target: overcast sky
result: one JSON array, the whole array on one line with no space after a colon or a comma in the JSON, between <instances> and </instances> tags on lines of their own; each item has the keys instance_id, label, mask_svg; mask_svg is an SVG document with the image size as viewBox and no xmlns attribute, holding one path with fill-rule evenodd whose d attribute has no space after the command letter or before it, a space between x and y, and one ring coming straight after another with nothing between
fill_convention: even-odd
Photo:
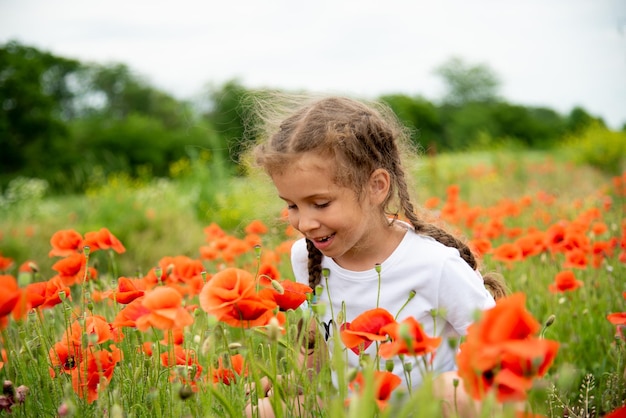
<instances>
[{"instance_id":1,"label":"overcast sky","mask_svg":"<svg viewBox=\"0 0 626 418\"><path fill-rule=\"evenodd\" d=\"M459 57L469 64L486 64L501 80L501 95L509 102L532 106L546 106L565 114L578 105L617 128L626 122L626 0L390 0L386 1L352 0L220 0L150 0L0 0L0 42L15 40L67 57L101 63L122 62L145 77L152 84L181 98L189 98L200 93L208 85L237 79L247 87L269 87L291 90L302 89L320 93L342 93L370 98L389 93L420 95L436 102L443 96L443 82L433 71L453 56Z\"/></svg>"}]
</instances>

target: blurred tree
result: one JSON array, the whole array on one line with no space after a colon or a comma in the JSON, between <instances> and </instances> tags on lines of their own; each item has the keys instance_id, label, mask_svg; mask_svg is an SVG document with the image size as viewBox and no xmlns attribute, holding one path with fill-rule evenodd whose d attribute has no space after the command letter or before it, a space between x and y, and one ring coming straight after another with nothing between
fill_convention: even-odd
<instances>
[{"instance_id":1,"label":"blurred tree","mask_svg":"<svg viewBox=\"0 0 626 418\"><path fill-rule=\"evenodd\" d=\"M580 133L587 128L593 124L597 123L601 125L605 125L603 121L599 118L593 116L589 114L586 110L581 107L577 106L572 109L567 118L567 130L571 133Z\"/></svg>"},{"instance_id":2,"label":"blurred tree","mask_svg":"<svg viewBox=\"0 0 626 418\"><path fill-rule=\"evenodd\" d=\"M223 147L227 150L231 160L234 164L238 164L241 154L245 148L245 141L252 138L246 138L246 132L254 122L252 109L251 108L253 91L246 89L238 80L231 80L216 88L212 88L209 92L209 109L204 113L203 118L211 124L223 141Z\"/></svg>"},{"instance_id":3,"label":"blurred tree","mask_svg":"<svg viewBox=\"0 0 626 418\"><path fill-rule=\"evenodd\" d=\"M430 152L435 152L444 145L442 141L443 128L438 110L434 104L423 98L419 97L414 98L401 94L394 94L390 95L385 95L380 98L383 102L387 103L402 123L412 131L412 138L415 144Z\"/></svg>"},{"instance_id":4,"label":"blurred tree","mask_svg":"<svg viewBox=\"0 0 626 418\"><path fill-rule=\"evenodd\" d=\"M67 135L67 127L64 121L65 112L73 99L73 93L68 82L70 76L80 69L80 63L73 60L57 57L49 53L11 41L0 47L0 99L2 105L0 109L0 163L3 185L12 175L25 168L22 174L32 176L43 176L54 164L50 157L54 155L55 141Z\"/></svg>"},{"instance_id":5,"label":"blurred tree","mask_svg":"<svg viewBox=\"0 0 626 418\"><path fill-rule=\"evenodd\" d=\"M498 91L500 84L499 79L489 67L482 64L471 66L467 64L461 59L457 57L453 57L435 70L435 73L443 78L447 88L447 92L443 99L443 103L455 106L461 106L473 102L490 102L498 99Z\"/></svg>"}]
</instances>

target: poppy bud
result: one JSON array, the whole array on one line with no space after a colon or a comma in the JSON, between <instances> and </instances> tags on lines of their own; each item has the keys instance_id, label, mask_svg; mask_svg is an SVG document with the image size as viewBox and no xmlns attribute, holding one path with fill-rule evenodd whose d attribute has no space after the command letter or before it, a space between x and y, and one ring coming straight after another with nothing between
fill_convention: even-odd
<instances>
[{"instance_id":1,"label":"poppy bud","mask_svg":"<svg viewBox=\"0 0 626 418\"><path fill-rule=\"evenodd\" d=\"M192 396L193 395L193 391L191 387L188 385L182 385L179 391L179 395L180 399L185 400Z\"/></svg>"},{"instance_id":2,"label":"poppy bud","mask_svg":"<svg viewBox=\"0 0 626 418\"><path fill-rule=\"evenodd\" d=\"M4 380L3 387L3 394L12 398L14 396L15 392L14 386L12 381L8 380Z\"/></svg>"},{"instance_id":3,"label":"poppy bud","mask_svg":"<svg viewBox=\"0 0 626 418\"><path fill-rule=\"evenodd\" d=\"M376 263L375 266L375 270L379 275L381 272L382 267L380 263Z\"/></svg>"},{"instance_id":4,"label":"poppy bud","mask_svg":"<svg viewBox=\"0 0 626 418\"><path fill-rule=\"evenodd\" d=\"M278 320L274 315L269 321L268 328L267 326L268 332L268 339L273 342L277 341L280 335L280 325Z\"/></svg>"},{"instance_id":5,"label":"poppy bud","mask_svg":"<svg viewBox=\"0 0 626 418\"><path fill-rule=\"evenodd\" d=\"M110 418L122 418L124 417L124 413L122 407L118 404L114 404L111 408L109 415Z\"/></svg>"},{"instance_id":6,"label":"poppy bud","mask_svg":"<svg viewBox=\"0 0 626 418\"><path fill-rule=\"evenodd\" d=\"M85 258L89 258L90 252L90 247L88 246L84 246L83 249L83 253L85 257Z\"/></svg>"},{"instance_id":7,"label":"poppy bud","mask_svg":"<svg viewBox=\"0 0 626 418\"><path fill-rule=\"evenodd\" d=\"M389 372L392 372L394 368L394 361L391 359L387 359L385 363L385 370Z\"/></svg>"},{"instance_id":8,"label":"poppy bud","mask_svg":"<svg viewBox=\"0 0 626 418\"><path fill-rule=\"evenodd\" d=\"M283 295L285 291L284 290L283 286L277 281L273 279L272 278L271 283L272 287L279 293L277 294Z\"/></svg>"}]
</instances>

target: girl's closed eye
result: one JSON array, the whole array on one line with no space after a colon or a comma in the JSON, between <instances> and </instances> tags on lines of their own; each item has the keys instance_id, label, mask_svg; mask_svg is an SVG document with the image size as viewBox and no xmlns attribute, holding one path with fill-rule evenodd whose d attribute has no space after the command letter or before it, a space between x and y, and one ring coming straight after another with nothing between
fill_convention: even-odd
<instances>
[{"instance_id":1,"label":"girl's closed eye","mask_svg":"<svg viewBox=\"0 0 626 418\"><path fill-rule=\"evenodd\" d=\"M315 207L321 209L321 208L325 208L329 206L331 202L329 200L328 202L318 203L314 203Z\"/></svg>"}]
</instances>

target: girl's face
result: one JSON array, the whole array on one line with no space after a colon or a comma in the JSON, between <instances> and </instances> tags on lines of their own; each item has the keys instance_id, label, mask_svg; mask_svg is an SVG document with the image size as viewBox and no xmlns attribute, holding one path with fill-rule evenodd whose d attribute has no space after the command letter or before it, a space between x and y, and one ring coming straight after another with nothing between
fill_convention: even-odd
<instances>
[{"instance_id":1,"label":"girl's face","mask_svg":"<svg viewBox=\"0 0 626 418\"><path fill-rule=\"evenodd\" d=\"M355 191L350 188L339 186L333 181L334 170L332 166L335 161L310 153L304 153L285 173L272 175L272 179L280 197L288 204L288 217L290 224L312 242L324 255L332 258L340 265L346 268L357 269L364 256L373 251L381 237L380 233L385 219L381 214L379 207L373 202L367 190L359 201ZM364 269L373 267L374 263L382 260L372 262L368 260Z\"/></svg>"}]
</instances>

